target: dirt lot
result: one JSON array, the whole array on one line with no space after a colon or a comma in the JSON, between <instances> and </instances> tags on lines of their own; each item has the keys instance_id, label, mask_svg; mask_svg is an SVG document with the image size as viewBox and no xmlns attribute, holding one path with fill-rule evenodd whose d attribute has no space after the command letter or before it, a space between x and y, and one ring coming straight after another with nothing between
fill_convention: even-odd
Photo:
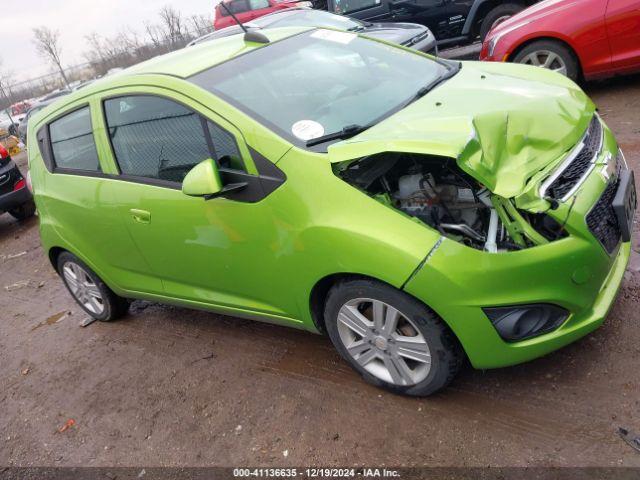
<instances>
[{"instance_id":1,"label":"dirt lot","mask_svg":"<svg viewBox=\"0 0 640 480\"><path fill-rule=\"evenodd\" d=\"M547 357L522 366L483 372L466 368L447 391L429 399L404 399L367 386L339 359L326 338L279 327L178 308L135 301L130 314L122 321L79 326L84 317L52 270L40 247L36 219L20 224L7 215L1 215L0 228L0 465L94 466L185 465L392 465L529 466L533 465L640 466L640 454L621 441L615 430L621 425L640 432L640 261L635 253L618 300L605 325L589 337ZM638 173L640 169L640 76L586 86ZM65 431L57 432L70 418L76 423ZM28 280L28 286L10 286ZM638 234L633 248L639 252Z\"/></svg>"}]
</instances>

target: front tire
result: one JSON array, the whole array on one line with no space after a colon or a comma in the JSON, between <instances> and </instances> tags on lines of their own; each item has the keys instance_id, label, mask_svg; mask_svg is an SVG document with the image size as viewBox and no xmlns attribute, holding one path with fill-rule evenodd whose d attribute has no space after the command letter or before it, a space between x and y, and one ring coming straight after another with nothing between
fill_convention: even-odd
<instances>
[{"instance_id":1,"label":"front tire","mask_svg":"<svg viewBox=\"0 0 640 480\"><path fill-rule=\"evenodd\" d=\"M101 321L112 321L125 315L129 306L128 300L118 296L81 260L70 252L62 252L58 258L57 265L57 270L69 292L81 308L90 316Z\"/></svg>"},{"instance_id":2,"label":"front tire","mask_svg":"<svg viewBox=\"0 0 640 480\"><path fill-rule=\"evenodd\" d=\"M552 40L540 40L531 43L521 50L517 54L513 59L513 63L518 63L542 67L555 71L566 76L574 81L578 80L580 71L578 62L573 52L563 44Z\"/></svg>"},{"instance_id":3,"label":"front tire","mask_svg":"<svg viewBox=\"0 0 640 480\"><path fill-rule=\"evenodd\" d=\"M325 306L324 318L327 331L332 342L340 354L367 382L395 393L416 396L426 396L434 393L448 385L459 371L464 357L460 344L446 324L431 310L412 297L390 286L370 280L361 279L338 282L329 292Z\"/></svg>"}]
</instances>

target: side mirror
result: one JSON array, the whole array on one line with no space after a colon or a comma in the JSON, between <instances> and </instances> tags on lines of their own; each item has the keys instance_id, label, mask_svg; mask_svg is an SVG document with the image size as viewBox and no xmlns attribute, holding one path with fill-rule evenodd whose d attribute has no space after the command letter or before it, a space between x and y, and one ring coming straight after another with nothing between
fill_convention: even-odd
<instances>
[{"instance_id":1,"label":"side mirror","mask_svg":"<svg viewBox=\"0 0 640 480\"><path fill-rule=\"evenodd\" d=\"M242 189L247 186L247 183L234 183L223 186L219 171L216 164L213 159L208 158L192 168L185 177L182 184L182 191L185 195L197 197L203 197L207 200L232 192Z\"/></svg>"},{"instance_id":2,"label":"side mirror","mask_svg":"<svg viewBox=\"0 0 640 480\"><path fill-rule=\"evenodd\" d=\"M182 184L182 192L186 195L200 197L207 197L218 194L222 191L223 187L219 172L213 159L209 158L201 162L191 169L185 177Z\"/></svg>"}]
</instances>

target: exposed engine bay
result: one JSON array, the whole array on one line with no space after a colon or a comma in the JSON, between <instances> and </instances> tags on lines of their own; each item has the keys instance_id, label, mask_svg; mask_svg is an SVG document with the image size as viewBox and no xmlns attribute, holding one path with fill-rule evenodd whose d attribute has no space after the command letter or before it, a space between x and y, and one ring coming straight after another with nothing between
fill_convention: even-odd
<instances>
[{"instance_id":1,"label":"exposed engine bay","mask_svg":"<svg viewBox=\"0 0 640 480\"><path fill-rule=\"evenodd\" d=\"M395 208L437 230L443 235L474 248L491 252L518 250L560 238L566 234L557 222L546 215L534 215L519 211L507 200L501 205L492 196L491 192L466 173L460 170L453 159L414 154L396 153L387 153L359 159L337 173L340 177L383 203Z\"/></svg>"}]
</instances>

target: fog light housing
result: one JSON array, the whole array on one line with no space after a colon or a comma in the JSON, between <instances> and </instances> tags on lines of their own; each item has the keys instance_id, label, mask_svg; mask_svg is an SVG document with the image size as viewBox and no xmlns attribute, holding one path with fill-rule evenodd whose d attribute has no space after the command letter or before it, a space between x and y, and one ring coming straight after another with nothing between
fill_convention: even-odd
<instances>
[{"instance_id":1,"label":"fog light housing","mask_svg":"<svg viewBox=\"0 0 640 480\"><path fill-rule=\"evenodd\" d=\"M569 312L563 308L555 305L547 304L533 304L531 305L522 305L506 307L493 307L483 308L484 313L490 320L500 336L507 342L515 342L541 335L556 329L568 318Z\"/></svg>"}]
</instances>

